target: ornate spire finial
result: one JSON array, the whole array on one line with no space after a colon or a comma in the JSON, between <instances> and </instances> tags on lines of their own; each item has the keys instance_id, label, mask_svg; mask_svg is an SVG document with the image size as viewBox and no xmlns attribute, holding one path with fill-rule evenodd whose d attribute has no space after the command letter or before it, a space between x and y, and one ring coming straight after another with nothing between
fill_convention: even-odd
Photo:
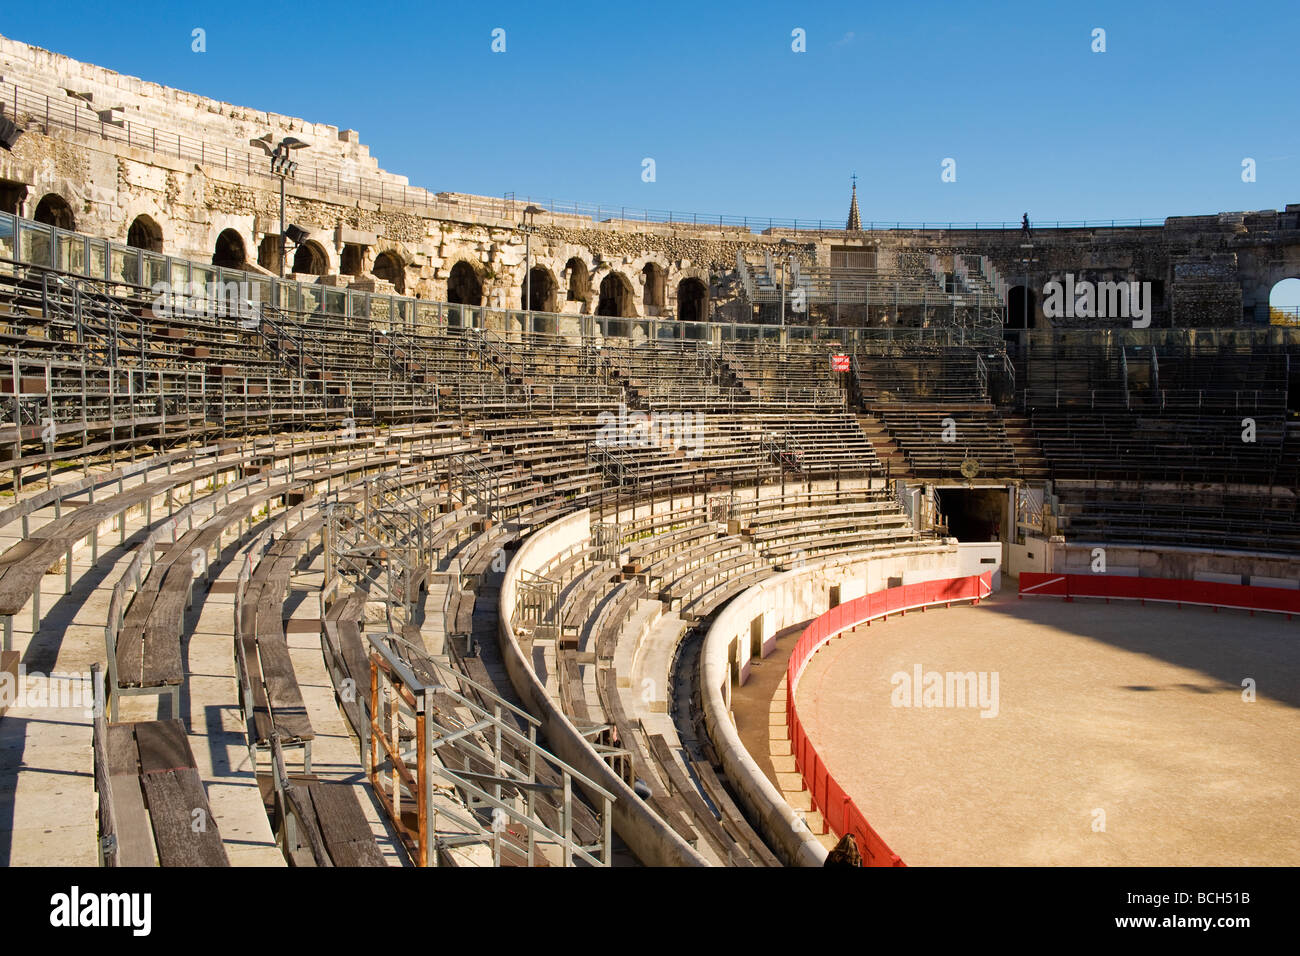
<instances>
[{"instance_id":1,"label":"ornate spire finial","mask_svg":"<svg viewBox=\"0 0 1300 956\"><path fill-rule=\"evenodd\" d=\"M852 183L852 191L850 208L848 218L846 225L846 230L851 231L861 231L861 224L856 193L856 181L857 177L855 172L851 177Z\"/></svg>"}]
</instances>

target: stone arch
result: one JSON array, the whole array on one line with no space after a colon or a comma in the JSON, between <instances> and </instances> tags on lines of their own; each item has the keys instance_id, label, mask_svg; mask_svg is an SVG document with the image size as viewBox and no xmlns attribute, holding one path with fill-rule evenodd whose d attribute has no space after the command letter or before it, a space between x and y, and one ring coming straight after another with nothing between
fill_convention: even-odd
<instances>
[{"instance_id":1,"label":"stone arch","mask_svg":"<svg viewBox=\"0 0 1300 956\"><path fill-rule=\"evenodd\" d=\"M586 263L579 257L570 257L565 266L565 272L567 276L567 288L566 297L567 301L591 302L591 278L590 271Z\"/></svg>"},{"instance_id":2,"label":"stone arch","mask_svg":"<svg viewBox=\"0 0 1300 956\"><path fill-rule=\"evenodd\" d=\"M390 282L398 294L405 294L405 264L399 254L391 250L379 253L375 258L370 271L375 278Z\"/></svg>"},{"instance_id":3,"label":"stone arch","mask_svg":"<svg viewBox=\"0 0 1300 956\"><path fill-rule=\"evenodd\" d=\"M59 193L48 193L39 200L33 217L35 221L71 231L76 230L75 217L70 205Z\"/></svg>"},{"instance_id":4,"label":"stone arch","mask_svg":"<svg viewBox=\"0 0 1300 956\"><path fill-rule=\"evenodd\" d=\"M635 298L632 282L622 272L610 271L602 280L599 287L599 299L595 314L600 316L623 317L636 317Z\"/></svg>"},{"instance_id":5,"label":"stone arch","mask_svg":"<svg viewBox=\"0 0 1300 956\"><path fill-rule=\"evenodd\" d=\"M1300 322L1300 275L1281 278L1273 284L1269 291L1268 302L1271 321L1285 322L1287 324L1294 324Z\"/></svg>"},{"instance_id":6,"label":"stone arch","mask_svg":"<svg viewBox=\"0 0 1300 956\"><path fill-rule=\"evenodd\" d=\"M299 274L324 275L329 272L329 261L328 254L323 246L315 240L307 240L296 248L292 262L292 272Z\"/></svg>"},{"instance_id":7,"label":"stone arch","mask_svg":"<svg viewBox=\"0 0 1300 956\"><path fill-rule=\"evenodd\" d=\"M643 286L642 303L648 314L650 309L662 309L666 303L666 270L658 263L652 261L646 263L642 269Z\"/></svg>"},{"instance_id":8,"label":"stone arch","mask_svg":"<svg viewBox=\"0 0 1300 956\"><path fill-rule=\"evenodd\" d=\"M558 311L558 282L551 269L538 263L534 263L524 281L520 282L520 300L522 309L551 313ZM528 290L531 290L532 304L528 301Z\"/></svg>"},{"instance_id":9,"label":"stone arch","mask_svg":"<svg viewBox=\"0 0 1300 956\"><path fill-rule=\"evenodd\" d=\"M478 306L483 305L483 281L478 269L467 260L459 260L453 266L449 274L447 284L447 299L448 303Z\"/></svg>"},{"instance_id":10,"label":"stone arch","mask_svg":"<svg viewBox=\"0 0 1300 956\"><path fill-rule=\"evenodd\" d=\"M241 234L234 229L228 229L222 231L216 239L212 263L219 267L235 269L245 269L247 262L247 255L245 242Z\"/></svg>"},{"instance_id":11,"label":"stone arch","mask_svg":"<svg viewBox=\"0 0 1300 956\"><path fill-rule=\"evenodd\" d=\"M0 178L0 212L16 215L21 215L29 192L27 185L16 181Z\"/></svg>"},{"instance_id":12,"label":"stone arch","mask_svg":"<svg viewBox=\"0 0 1300 956\"><path fill-rule=\"evenodd\" d=\"M140 214L132 221L127 234L127 245L147 251L158 253L163 252L163 236L161 226L150 216L146 214Z\"/></svg>"}]
</instances>

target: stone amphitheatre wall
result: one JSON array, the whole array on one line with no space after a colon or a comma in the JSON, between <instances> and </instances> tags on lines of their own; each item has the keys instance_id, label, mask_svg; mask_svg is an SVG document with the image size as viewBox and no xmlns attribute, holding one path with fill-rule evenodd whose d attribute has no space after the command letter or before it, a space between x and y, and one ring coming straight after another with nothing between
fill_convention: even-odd
<instances>
[{"instance_id":1,"label":"stone amphitheatre wall","mask_svg":"<svg viewBox=\"0 0 1300 956\"><path fill-rule=\"evenodd\" d=\"M523 202L426 190L380 167L356 131L230 104L162 86L0 37L0 99L25 131L12 152L0 151L0 207L34 218L45 196L61 197L76 230L123 241L140 216L157 233L163 253L210 261L222 232L237 234L248 262L257 264L264 240L273 256L279 229L279 183L269 175L269 159L250 144L252 138L293 136L311 145L293 157L301 161L300 173L287 184L286 220L311 232L316 281L456 301L478 292L481 304L508 309L522 305L526 252ZM1300 205L1283 210L1170 218L1160 226L1080 229L1036 227L1030 256L1017 229L876 229L863 232L787 230L638 222L626 219L543 213L533 219L534 307L546 311L593 313L605 279L623 288L623 315L678 317L678 288L694 288L711 318L749 319L734 266L738 251L760 262L764 252L793 251L806 267L829 267L832 247L873 249L879 269L922 268L932 253L951 271L954 255L988 256L1010 288L1027 283L1037 297L1030 327L1128 325L1112 318L1051 319L1042 313L1040 289L1051 279L1151 281L1155 303L1152 325L1200 326L1266 322L1268 292L1278 279L1300 275ZM279 263L263 249L262 266L274 272Z\"/></svg>"}]
</instances>

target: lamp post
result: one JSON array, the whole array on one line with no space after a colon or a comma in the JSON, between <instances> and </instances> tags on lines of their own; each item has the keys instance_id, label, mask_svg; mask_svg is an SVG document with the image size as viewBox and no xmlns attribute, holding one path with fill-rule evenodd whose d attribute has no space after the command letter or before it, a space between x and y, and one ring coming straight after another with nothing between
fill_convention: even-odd
<instances>
[{"instance_id":1,"label":"lamp post","mask_svg":"<svg viewBox=\"0 0 1300 956\"><path fill-rule=\"evenodd\" d=\"M295 176L298 163L290 159L292 151L305 148L310 145L294 137L284 137L273 147L271 146L272 134L267 133L264 137L250 140L250 144L258 146L266 151L270 158L270 172L280 180L279 239L279 277L283 279L285 272L286 243L285 222L285 179Z\"/></svg>"},{"instance_id":2,"label":"lamp post","mask_svg":"<svg viewBox=\"0 0 1300 956\"><path fill-rule=\"evenodd\" d=\"M790 254L785 251L788 244L788 239L782 238L779 243L779 253L781 260L781 270L782 274L781 291L780 316L780 326L783 330L785 326L786 280L789 267Z\"/></svg>"},{"instance_id":3,"label":"lamp post","mask_svg":"<svg viewBox=\"0 0 1300 956\"><path fill-rule=\"evenodd\" d=\"M1022 311L1025 331L1029 329L1029 306L1031 291L1032 264L1037 261L1033 256L1034 246L1031 227L1027 212L1022 217L1022 237L1029 241L1020 244L1020 248L1028 250L1023 260L1025 267L1025 282Z\"/></svg>"},{"instance_id":4,"label":"lamp post","mask_svg":"<svg viewBox=\"0 0 1300 956\"><path fill-rule=\"evenodd\" d=\"M1025 267L1025 285L1022 306L1024 329L1028 330L1030 317L1029 305L1032 292L1031 288L1032 264L1038 261L1033 255L1034 245L1032 241L1027 243L1022 243L1020 248L1028 250L1022 260Z\"/></svg>"},{"instance_id":5,"label":"lamp post","mask_svg":"<svg viewBox=\"0 0 1300 956\"><path fill-rule=\"evenodd\" d=\"M526 242L526 263L524 301L524 308L526 312L532 312L531 281L531 236L535 230L532 217L546 211L535 205L529 205L523 210L525 219L521 231L525 232Z\"/></svg>"}]
</instances>

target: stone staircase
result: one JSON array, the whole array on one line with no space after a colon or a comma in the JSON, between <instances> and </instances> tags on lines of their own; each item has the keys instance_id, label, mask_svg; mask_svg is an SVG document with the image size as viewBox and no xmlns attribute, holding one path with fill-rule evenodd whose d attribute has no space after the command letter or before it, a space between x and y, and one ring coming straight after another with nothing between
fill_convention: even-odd
<instances>
[{"instance_id":1,"label":"stone staircase","mask_svg":"<svg viewBox=\"0 0 1300 956\"><path fill-rule=\"evenodd\" d=\"M896 444L883 423L871 413L858 412L855 416L861 429L870 442L882 464L891 476L906 476L911 474L910 464L902 450Z\"/></svg>"},{"instance_id":2,"label":"stone staircase","mask_svg":"<svg viewBox=\"0 0 1300 956\"><path fill-rule=\"evenodd\" d=\"M1020 476L1027 479L1044 479L1049 477L1050 471L1039 442L1027 418L1022 416L1009 414L1004 412L1002 416L1003 426L1007 436L1011 443L1020 472Z\"/></svg>"}]
</instances>

